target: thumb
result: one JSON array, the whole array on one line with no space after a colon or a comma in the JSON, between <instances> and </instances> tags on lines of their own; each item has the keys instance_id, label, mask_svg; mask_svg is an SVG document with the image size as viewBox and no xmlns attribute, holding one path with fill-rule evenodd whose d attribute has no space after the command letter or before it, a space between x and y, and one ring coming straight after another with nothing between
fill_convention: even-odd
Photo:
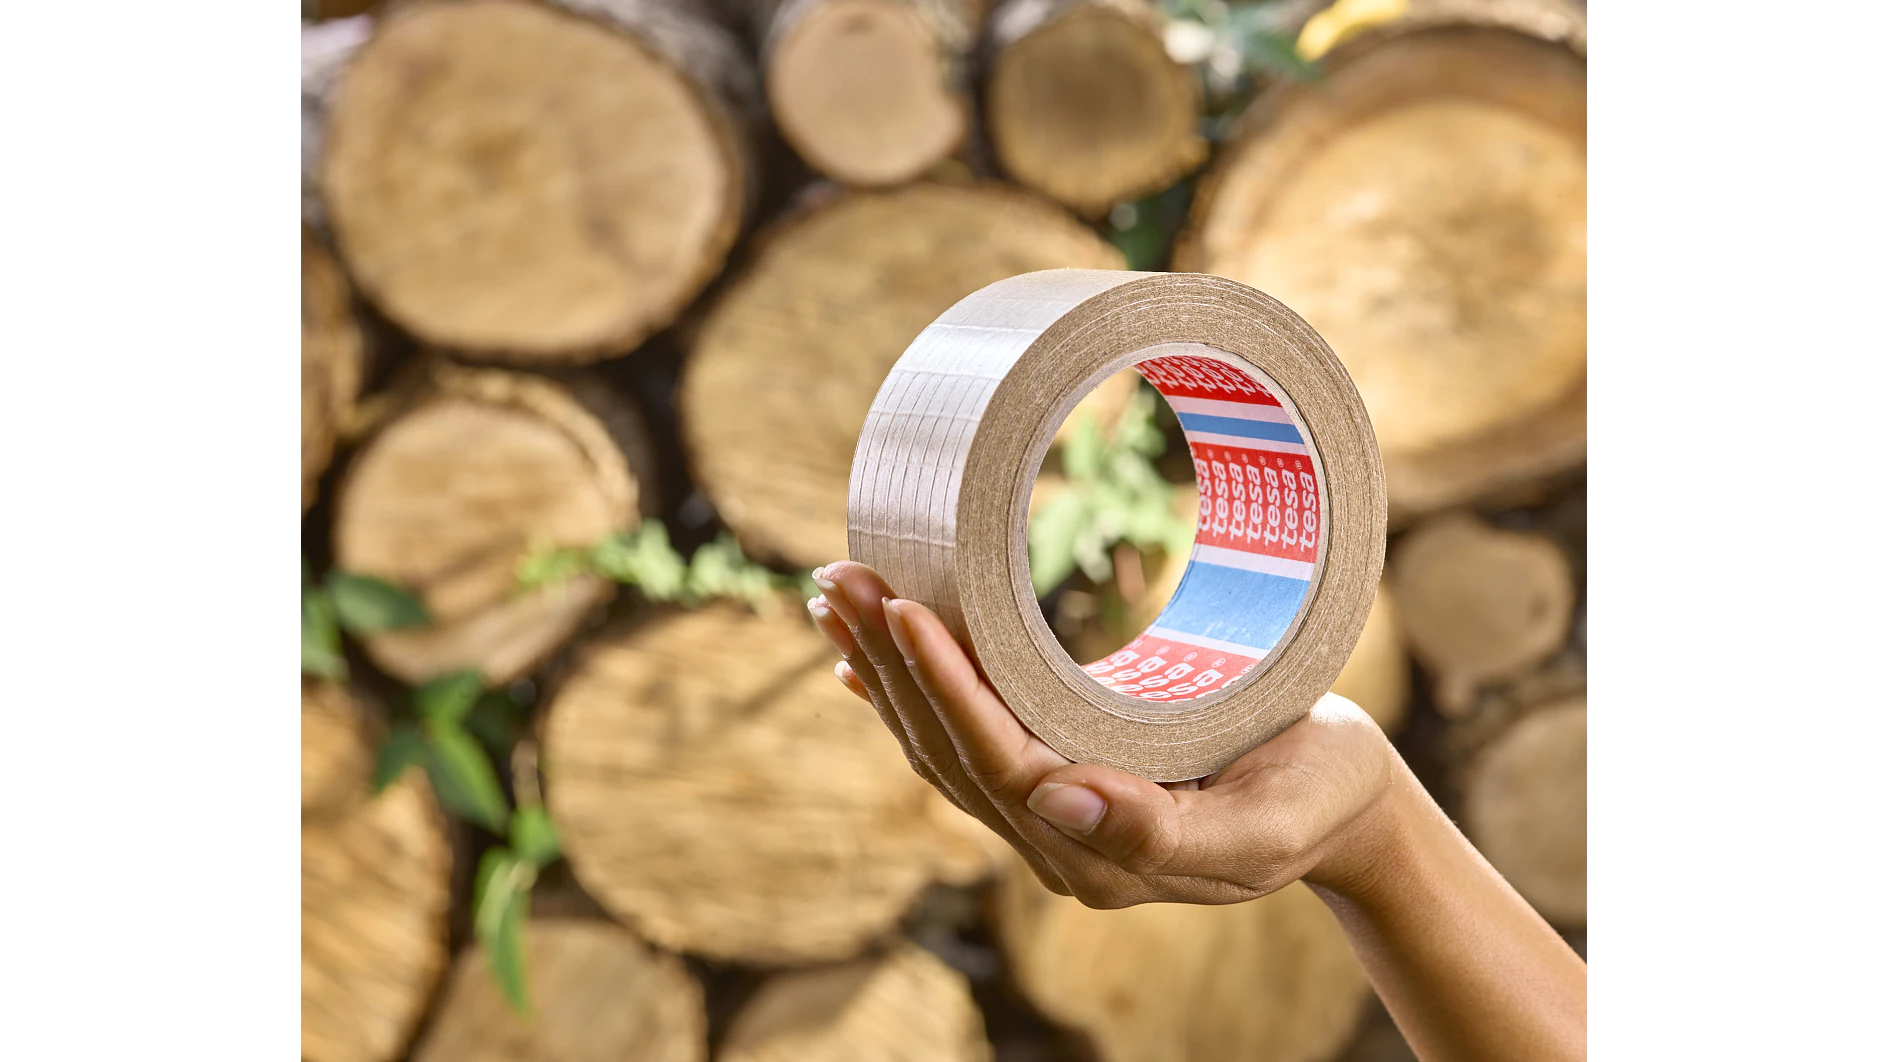
<instances>
[{"instance_id":1,"label":"thumb","mask_svg":"<svg viewBox=\"0 0 1888 1062\"><path fill-rule=\"evenodd\" d=\"M1289 817L1263 808L1253 808L1230 792L1215 789L1173 790L1131 774L1096 765L1078 764L1054 769L1042 778L1026 802L1030 810L1062 832L1133 874L1199 876L1262 888L1273 879L1294 850Z\"/></svg>"}]
</instances>

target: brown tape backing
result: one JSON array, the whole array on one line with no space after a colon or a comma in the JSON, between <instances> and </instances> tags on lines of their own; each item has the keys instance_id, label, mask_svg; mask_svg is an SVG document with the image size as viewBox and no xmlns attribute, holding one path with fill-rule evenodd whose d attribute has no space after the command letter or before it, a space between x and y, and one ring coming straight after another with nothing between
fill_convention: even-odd
<instances>
[{"instance_id":1,"label":"brown tape backing","mask_svg":"<svg viewBox=\"0 0 1888 1062\"><path fill-rule=\"evenodd\" d=\"M848 507L849 554L876 569L898 593L931 607L972 651L988 678L1027 727L1072 761L1101 763L1165 782L1209 775L1303 717L1339 675L1368 614L1383 564L1386 506L1379 452L1363 404L1339 360L1303 319L1262 292L1214 275L1059 269L1018 275L985 287L950 308L914 340L879 389L854 455ZM1198 539L1180 588L1157 623L1113 657L1081 667L1057 644L1031 589L1026 539L1028 498L1051 437L1077 401L1100 381L1131 365L1156 385L1178 413L1192 449L1202 497Z\"/></svg>"}]
</instances>

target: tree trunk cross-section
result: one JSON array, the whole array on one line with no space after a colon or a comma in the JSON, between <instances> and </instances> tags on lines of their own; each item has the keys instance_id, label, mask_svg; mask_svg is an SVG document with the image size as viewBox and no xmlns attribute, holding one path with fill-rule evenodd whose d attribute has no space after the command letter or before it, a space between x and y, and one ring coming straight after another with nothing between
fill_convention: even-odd
<instances>
[{"instance_id":1,"label":"tree trunk cross-section","mask_svg":"<svg viewBox=\"0 0 1888 1062\"><path fill-rule=\"evenodd\" d=\"M1207 148L1198 131L1203 100L1195 72L1167 56L1159 16L1145 0L1010 0L991 16L990 74L986 95L987 121L995 151L1007 175L1093 217L1115 204L1164 188L1205 160Z\"/></svg>"},{"instance_id":2,"label":"tree trunk cross-section","mask_svg":"<svg viewBox=\"0 0 1888 1062\"><path fill-rule=\"evenodd\" d=\"M852 455L873 397L897 358L932 319L979 288L1015 274L1056 267L1120 268L1120 254L1056 206L1003 185L923 183L888 192L851 192L790 220L760 240L750 262L707 312L676 396L685 446L698 482L750 552L805 567L846 557L846 506Z\"/></svg>"},{"instance_id":3,"label":"tree trunk cross-section","mask_svg":"<svg viewBox=\"0 0 1888 1062\"><path fill-rule=\"evenodd\" d=\"M460 668L478 668L493 685L513 681L540 663L579 628L587 613L614 594L613 584L589 573L533 591L519 592L516 566L532 550L588 547L637 523L655 493L647 474L649 444L632 409L623 403L601 415L603 391L598 387L573 388L536 375L485 369L467 369L440 363L407 409L388 422L356 455L340 489L334 532L337 565L345 570L379 577L417 593L433 617L433 626L371 635L363 644L377 665L410 685Z\"/></svg>"},{"instance_id":4,"label":"tree trunk cross-section","mask_svg":"<svg viewBox=\"0 0 1888 1062\"><path fill-rule=\"evenodd\" d=\"M746 108L756 86L733 37L687 4L652 0L421 0L388 13L343 73L328 111L321 189L340 250L364 292L394 320L425 342L471 356L537 363L582 361L626 352L671 320L718 271L740 228L752 183Z\"/></svg>"},{"instance_id":5,"label":"tree trunk cross-section","mask_svg":"<svg viewBox=\"0 0 1888 1062\"><path fill-rule=\"evenodd\" d=\"M452 855L444 821L422 771L416 768L376 797L368 791L372 735L360 713L339 687L303 684L302 945L302 1058L308 1062L391 1062L403 1055L445 966Z\"/></svg>"},{"instance_id":6,"label":"tree trunk cross-section","mask_svg":"<svg viewBox=\"0 0 1888 1062\"><path fill-rule=\"evenodd\" d=\"M901 941L884 954L837 965L783 974L766 983L737 1016L719 1055L721 1062L989 1062L993 1054L966 979L925 950Z\"/></svg>"},{"instance_id":7,"label":"tree trunk cross-section","mask_svg":"<svg viewBox=\"0 0 1888 1062\"><path fill-rule=\"evenodd\" d=\"M933 881L969 882L986 872L994 835L951 806L914 774L880 720L833 679L831 647L798 615L758 616L729 606L690 612L665 612L589 643L552 696L542 732L546 799L577 880L611 913L663 947L739 962L792 963L848 958L887 934L922 890Z\"/></svg>"},{"instance_id":8,"label":"tree trunk cross-section","mask_svg":"<svg viewBox=\"0 0 1888 1062\"><path fill-rule=\"evenodd\" d=\"M707 1032L702 990L677 957L654 951L622 927L600 920L552 918L529 920L524 929L524 962L532 1014L521 1020L502 996L483 948L466 948L453 967L432 1023L414 1054L414 1062L649 1062L706 1062Z\"/></svg>"},{"instance_id":9,"label":"tree trunk cross-section","mask_svg":"<svg viewBox=\"0 0 1888 1062\"><path fill-rule=\"evenodd\" d=\"M345 277L305 221L302 228L302 493L303 512L314 502L320 479L331 460L342 425L357 399L363 372L364 345Z\"/></svg>"},{"instance_id":10,"label":"tree trunk cross-section","mask_svg":"<svg viewBox=\"0 0 1888 1062\"><path fill-rule=\"evenodd\" d=\"M964 86L966 58L975 33L978 0L786 0L763 4L763 58L766 90L773 118L787 140L814 169L846 184L876 186L902 183L923 174L958 149L969 129L970 109Z\"/></svg>"},{"instance_id":11,"label":"tree trunk cross-section","mask_svg":"<svg viewBox=\"0 0 1888 1062\"><path fill-rule=\"evenodd\" d=\"M1488 746L1470 765L1464 790L1464 824L1467 833L1493 866L1551 923L1575 929L1586 922L1586 707L1584 694L1532 710Z\"/></svg>"},{"instance_id":12,"label":"tree trunk cross-section","mask_svg":"<svg viewBox=\"0 0 1888 1062\"><path fill-rule=\"evenodd\" d=\"M1570 48L1499 28L1439 26L1357 40L1333 52L1321 82L1283 85L1255 104L1201 188L1188 232L1176 251L1176 268L1218 273L1262 288L1305 316L1344 361L1365 401L1381 446L1392 510L1404 516L1471 499L1493 489L1575 466L1585 453L1585 67Z\"/></svg>"},{"instance_id":13,"label":"tree trunk cross-section","mask_svg":"<svg viewBox=\"0 0 1888 1062\"><path fill-rule=\"evenodd\" d=\"M1370 987L1332 914L1300 883L1258 900L1222 906L1153 903L1117 910L1096 910L1045 889L1018 859L1002 882L996 905L997 932L1021 990L1046 1016L1087 1036L1101 1062L1185 1062L1196 1059L1238 1059L1253 1062L1327 1062L1349 1038Z\"/></svg>"}]
</instances>

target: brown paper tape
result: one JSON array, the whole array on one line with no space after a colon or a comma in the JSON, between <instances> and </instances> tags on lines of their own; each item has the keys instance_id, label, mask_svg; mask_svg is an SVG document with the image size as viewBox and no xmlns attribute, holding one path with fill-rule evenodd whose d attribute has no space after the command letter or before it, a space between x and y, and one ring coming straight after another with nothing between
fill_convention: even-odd
<instances>
[{"instance_id":1,"label":"brown paper tape","mask_svg":"<svg viewBox=\"0 0 1888 1062\"><path fill-rule=\"evenodd\" d=\"M876 569L900 594L931 607L972 650L985 674L1026 726L1071 760L1105 764L1163 782L1209 775L1301 718L1335 681L1365 623L1383 565L1386 506L1379 452L1363 404L1340 362L1308 324L1269 295L1212 275L1061 269L1014 276L967 296L925 329L897 362L874 399L853 461L848 509L850 556ZM1148 630L1108 659L1079 666L1058 644L1042 616L1028 577L1027 508L1035 476L1056 429L1084 393L1130 365L1162 391L1186 430L1200 488L1201 510L1194 552L1174 598Z\"/></svg>"}]
</instances>

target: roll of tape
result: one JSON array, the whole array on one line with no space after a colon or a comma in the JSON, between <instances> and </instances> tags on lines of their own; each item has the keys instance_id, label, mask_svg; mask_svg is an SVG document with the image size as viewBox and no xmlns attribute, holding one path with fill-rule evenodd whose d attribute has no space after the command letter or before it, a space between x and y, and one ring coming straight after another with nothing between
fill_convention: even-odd
<instances>
[{"instance_id":1,"label":"roll of tape","mask_svg":"<svg viewBox=\"0 0 1888 1062\"><path fill-rule=\"evenodd\" d=\"M1386 506L1379 454L1363 404L1344 368L1316 332L1292 311L1258 290L1212 275L1061 269L1018 275L978 290L945 312L913 341L877 392L852 464L848 510L850 556L876 569L899 594L932 608L972 652L986 676L1025 725L1061 754L1169 782L1207 776L1300 719L1329 688L1347 659L1369 612L1383 564ZM1080 666L1055 641L1031 589L1026 516L1034 480L1055 431L1083 394L1130 365L1153 384L1176 412L1192 453L1201 497L1196 542L1179 587L1153 625L1107 659Z\"/></svg>"}]
</instances>

